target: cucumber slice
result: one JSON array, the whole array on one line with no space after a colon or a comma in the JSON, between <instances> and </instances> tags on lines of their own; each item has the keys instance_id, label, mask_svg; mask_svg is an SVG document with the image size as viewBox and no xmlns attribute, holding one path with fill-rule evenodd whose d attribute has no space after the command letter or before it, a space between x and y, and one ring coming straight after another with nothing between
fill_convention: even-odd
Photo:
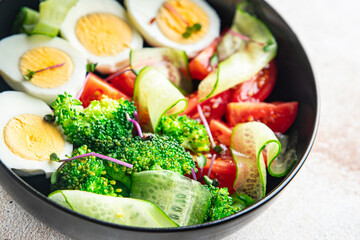
<instances>
[{"instance_id":1,"label":"cucumber slice","mask_svg":"<svg viewBox=\"0 0 360 240\"><path fill-rule=\"evenodd\" d=\"M281 151L277 158L270 162L268 168L269 174L276 177L281 177L287 174L291 169L298 159L296 152L295 147L297 143L297 134L293 134L292 136L284 135L277 136L281 144Z\"/></svg>"},{"instance_id":2,"label":"cucumber slice","mask_svg":"<svg viewBox=\"0 0 360 240\"><path fill-rule=\"evenodd\" d=\"M147 66L141 70L138 75L135 82L133 99L138 109L140 125L146 130L154 132L160 119L163 114L177 114L185 110L187 105L187 101L181 92L161 73L152 66Z\"/></svg>"},{"instance_id":3,"label":"cucumber slice","mask_svg":"<svg viewBox=\"0 0 360 240\"><path fill-rule=\"evenodd\" d=\"M39 9L40 15L39 20L32 32L32 34L41 34L53 37L57 36L59 32L60 27L68 12L77 2L79 0L47 0L40 3Z\"/></svg>"},{"instance_id":4,"label":"cucumber slice","mask_svg":"<svg viewBox=\"0 0 360 240\"><path fill-rule=\"evenodd\" d=\"M281 150L281 145L272 130L262 123L257 122L240 123L234 127L231 138L231 146L233 157L237 166L237 170L236 179L234 183L234 188L238 194L245 193L255 200L259 200L265 196L266 188L266 166L263 155L263 150L265 149L264 153L269 164L277 157Z\"/></svg>"},{"instance_id":5,"label":"cucumber slice","mask_svg":"<svg viewBox=\"0 0 360 240\"><path fill-rule=\"evenodd\" d=\"M188 59L185 51L180 50L172 48L145 48L132 50L130 54L130 62L131 68L138 71L147 66L153 66L162 73L175 85L182 91L185 93L191 93L193 89L192 84L192 80L190 76L188 65Z\"/></svg>"},{"instance_id":6,"label":"cucumber slice","mask_svg":"<svg viewBox=\"0 0 360 240\"><path fill-rule=\"evenodd\" d=\"M12 28L12 32L13 34L18 33L23 33L30 34L34 28L36 23L38 22L39 17L39 13L36 11L27 7L22 7L17 15L14 23Z\"/></svg>"},{"instance_id":7,"label":"cucumber slice","mask_svg":"<svg viewBox=\"0 0 360 240\"><path fill-rule=\"evenodd\" d=\"M50 194L49 198L59 204L85 215L105 221L113 223L131 226L155 228L174 227L178 227L178 225L171 220L164 212L155 205L148 201L122 197L111 197L83 191L73 190L60 190Z\"/></svg>"},{"instance_id":8,"label":"cucumber slice","mask_svg":"<svg viewBox=\"0 0 360 240\"><path fill-rule=\"evenodd\" d=\"M145 171L133 174L132 179L131 197L147 200L152 202L158 206L175 222L181 226L193 225L202 223L210 206L210 192L200 183L175 172L164 170L159 170L155 171Z\"/></svg>"},{"instance_id":9,"label":"cucumber slice","mask_svg":"<svg viewBox=\"0 0 360 240\"><path fill-rule=\"evenodd\" d=\"M218 47L218 51L222 58L226 58L222 55L230 56L220 63L217 70L209 74L199 85L199 96L202 101L208 98L216 95L236 85L249 79L263 68L269 61L275 57L277 49L277 45L274 37L266 26L258 19L244 11L246 4L243 3L238 5L231 31L236 32L248 37L252 40L247 42L232 34L227 33L222 42ZM263 46L257 43L265 44ZM235 49L237 51L233 53Z\"/></svg>"}]
</instances>

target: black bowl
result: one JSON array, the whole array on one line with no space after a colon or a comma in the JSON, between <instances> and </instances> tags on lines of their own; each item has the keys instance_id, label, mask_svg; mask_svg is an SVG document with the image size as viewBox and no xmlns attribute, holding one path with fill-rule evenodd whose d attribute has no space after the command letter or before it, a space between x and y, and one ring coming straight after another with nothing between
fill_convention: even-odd
<instances>
[{"instance_id":1,"label":"black bowl","mask_svg":"<svg viewBox=\"0 0 360 240\"><path fill-rule=\"evenodd\" d=\"M279 47L276 59L278 66L278 80L274 90L268 100L295 101L299 102L298 116L294 124L289 130L289 134L298 134L298 143L296 149L299 160L288 175L282 178L268 177L268 184L266 197L244 210L238 213L220 220L193 226L165 229L152 229L123 226L109 223L87 217L60 206L48 200L46 196L49 192L49 182L44 181L45 177L41 176L26 178L20 178L0 161L0 183L15 200L28 211L48 225L69 236L90 239L198 239L218 239L229 235L235 232L262 213L295 176L305 161L313 144L318 126L319 117L318 100L318 91L309 61L298 39L282 18L266 3L262 1L255 1L255 11L259 18L265 22L277 39ZM2 0L0 4L0 39L8 36L16 13L22 5L36 8L38 4L37 0L16 1L12 0ZM231 24L235 6L227 5L222 1L210 0L210 4L217 10L222 20L223 27ZM11 89L0 78L0 92Z\"/></svg>"}]
</instances>

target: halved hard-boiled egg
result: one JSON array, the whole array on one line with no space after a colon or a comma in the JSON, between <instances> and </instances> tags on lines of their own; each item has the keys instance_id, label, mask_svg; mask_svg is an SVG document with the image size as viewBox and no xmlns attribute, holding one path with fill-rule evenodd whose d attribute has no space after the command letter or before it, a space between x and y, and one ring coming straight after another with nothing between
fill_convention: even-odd
<instances>
[{"instance_id":1,"label":"halved hard-boiled egg","mask_svg":"<svg viewBox=\"0 0 360 240\"><path fill-rule=\"evenodd\" d=\"M89 62L97 64L96 70L106 74L112 73L122 68L129 63L129 57L130 49L135 49L143 47L143 39L131 25L127 17L127 14L122 6L116 0L79 0L75 6L70 10L61 26L60 31L61 35L66 39L74 46L84 52Z\"/></svg>"},{"instance_id":2,"label":"halved hard-boiled egg","mask_svg":"<svg viewBox=\"0 0 360 240\"><path fill-rule=\"evenodd\" d=\"M9 168L13 169L21 176L26 176L44 173L48 176L59 167L59 163L50 160L50 154L55 153L61 158L65 158L65 154L70 156L73 148L71 144L66 141L61 129L55 125L44 120L45 115L53 113L49 106L44 102L25 93L14 91L7 91L0 93L0 160Z\"/></svg>"},{"instance_id":3,"label":"halved hard-boiled egg","mask_svg":"<svg viewBox=\"0 0 360 240\"><path fill-rule=\"evenodd\" d=\"M66 92L75 96L82 87L85 80L87 62L84 55L65 40L57 37L53 38L42 35L36 35L28 36L25 34L17 34L6 38L0 41L0 73L4 79L13 89L26 92L31 95L41 99L49 104L56 99L57 95Z\"/></svg>"},{"instance_id":4,"label":"halved hard-boiled egg","mask_svg":"<svg viewBox=\"0 0 360 240\"><path fill-rule=\"evenodd\" d=\"M150 45L155 46L171 47L183 50L189 55L192 56L202 49L210 44L215 38L219 36L220 30L220 20L214 9L204 0L153 0L149 1L135 0L125 0L125 4L127 8L130 20Z\"/></svg>"}]
</instances>

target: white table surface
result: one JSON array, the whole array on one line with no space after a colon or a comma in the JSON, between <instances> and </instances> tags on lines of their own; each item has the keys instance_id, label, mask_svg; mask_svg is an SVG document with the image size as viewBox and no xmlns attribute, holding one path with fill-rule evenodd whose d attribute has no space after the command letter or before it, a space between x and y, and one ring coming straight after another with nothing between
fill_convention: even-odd
<instances>
[{"instance_id":1,"label":"white table surface","mask_svg":"<svg viewBox=\"0 0 360 240\"><path fill-rule=\"evenodd\" d=\"M315 75L320 86L321 104L320 126L315 144L306 163L294 179L271 206L268 210L248 225L229 237L228 240L239 239L255 240L266 239L335 239L360 239L360 114L359 106L360 102L360 2L353 0L336 1L332 0L267 0L270 4L280 13L298 35L313 65ZM33 217L21 208L0 186L0 239L68 239L67 237L50 228Z\"/></svg>"}]
</instances>

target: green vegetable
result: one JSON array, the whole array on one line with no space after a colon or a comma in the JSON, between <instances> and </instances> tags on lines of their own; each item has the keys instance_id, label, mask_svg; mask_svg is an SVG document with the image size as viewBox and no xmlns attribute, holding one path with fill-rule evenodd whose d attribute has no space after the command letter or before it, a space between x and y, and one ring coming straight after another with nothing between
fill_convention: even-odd
<instances>
[{"instance_id":1,"label":"green vegetable","mask_svg":"<svg viewBox=\"0 0 360 240\"><path fill-rule=\"evenodd\" d=\"M231 195L231 196L233 200L233 205L234 207L238 207L242 210L249 206L250 206L255 203L254 199L253 199L249 196L245 194L237 194L236 192Z\"/></svg>"},{"instance_id":2,"label":"green vegetable","mask_svg":"<svg viewBox=\"0 0 360 240\"><path fill-rule=\"evenodd\" d=\"M45 115L43 119L44 119L45 123L46 122L52 123L55 122L56 118L53 114L49 114Z\"/></svg>"},{"instance_id":3,"label":"green vegetable","mask_svg":"<svg viewBox=\"0 0 360 240\"><path fill-rule=\"evenodd\" d=\"M126 138L124 137L117 141L115 141L113 145L104 143L103 154L105 154L121 161L127 162L133 165L133 168L128 168L115 164L110 163L112 162L105 163L107 173L114 179L121 181L125 177L124 172L128 174L149 170L168 170L180 173L181 174L191 174L191 168L195 168L195 163L191 155L179 144L171 137L145 133L143 139L137 136L134 138L130 137Z\"/></svg>"},{"instance_id":4,"label":"green vegetable","mask_svg":"<svg viewBox=\"0 0 360 240\"><path fill-rule=\"evenodd\" d=\"M13 34L20 33L24 33L29 34L32 32L35 25L38 21L39 17L39 13L36 11L27 7L22 7L17 15L13 25L12 28L12 32Z\"/></svg>"},{"instance_id":5,"label":"green vegetable","mask_svg":"<svg viewBox=\"0 0 360 240\"><path fill-rule=\"evenodd\" d=\"M34 34L41 34L53 37L57 36L59 32L60 27L68 12L77 2L77 0L47 0L40 3L39 8L40 15L39 19L31 33Z\"/></svg>"},{"instance_id":6,"label":"green vegetable","mask_svg":"<svg viewBox=\"0 0 360 240\"><path fill-rule=\"evenodd\" d=\"M156 128L161 117L165 114L176 114L181 112L187 107L187 101L181 92L160 72L156 69L150 66L146 66L140 71L135 82L133 99L138 108L140 125L148 131L155 131Z\"/></svg>"},{"instance_id":7,"label":"green vegetable","mask_svg":"<svg viewBox=\"0 0 360 240\"><path fill-rule=\"evenodd\" d=\"M257 122L240 123L234 127L231 138L231 148L234 159L237 165L237 170L236 179L234 183L234 188L238 194L245 193L255 200L259 200L265 196L266 188L266 167L262 151L266 148L266 158L268 163L268 167L272 165L273 160L277 157L281 149L281 145L272 130L262 123Z\"/></svg>"},{"instance_id":8,"label":"green vegetable","mask_svg":"<svg viewBox=\"0 0 360 240\"><path fill-rule=\"evenodd\" d=\"M131 68L136 71L140 71L144 67L150 65L155 68L167 77L169 81L179 88L179 90L185 93L191 93L193 90L193 85L188 66L188 58L185 51L173 48L166 47L158 48L144 48L131 50L130 55L130 62Z\"/></svg>"},{"instance_id":9,"label":"green vegetable","mask_svg":"<svg viewBox=\"0 0 360 240\"><path fill-rule=\"evenodd\" d=\"M136 109L133 103L123 99L117 100L106 98L99 101L92 101L90 105L85 109L81 106L81 102L70 95L66 93L63 95L59 95L55 101L50 105L54 108L54 113L57 118L56 123L62 126L63 129L68 141L72 143L77 147L81 146L85 144L92 150L96 152L103 153L104 141L111 142L115 139L119 139L124 136L128 137L132 135L133 124L126 119L126 113L128 113L131 117Z\"/></svg>"},{"instance_id":10,"label":"green vegetable","mask_svg":"<svg viewBox=\"0 0 360 240\"><path fill-rule=\"evenodd\" d=\"M63 206L85 215L105 221L117 224L140 227L154 228L173 227L178 227L178 225L171 220L164 212L151 202L142 200L122 197L122 198L100 195L83 191L66 190L62 191L58 191L51 193L48 197L52 200Z\"/></svg>"},{"instance_id":11,"label":"green vegetable","mask_svg":"<svg viewBox=\"0 0 360 240\"><path fill-rule=\"evenodd\" d=\"M170 116L164 115L160 120L156 129L157 133L166 135L171 136L181 144L184 148L192 151L196 153L201 152L206 152L210 150L210 145L209 138L206 131L205 127L197 121L189 118L185 115L181 116L173 115Z\"/></svg>"},{"instance_id":12,"label":"green vegetable","mask_svg":"<svg viewBox=\"0 0 360 240\"><path fill-rule=\"evenodd\" d=\"M197 23L196 23L194 24L192 25L194 26L190 26L186 27L186 31L182 34L183 38L190 38L193 33L196 32L200 31L202 27L201 24Z\"/></svg>"},{"instance_id":13,"label":"green vegetable","mask_svg":"<svg viewBox=\"0 0 360 240\"><path fill-rule=\"evenodd\" d=\"M131 196L133 197L150 201L157 205L161 209L175 222L181 226L188 226L202 223L204 220L210 204L210 194L206 187L202 185L198 182L174 172L168 171L145 171L140 173L134 173L132 177L132 181Z\"/></svg>"},{"instance_id":14,"label":"green vegetable","mask_svg":"<svg viewBox=\"0 0 360 240\"><path fill-rule=\"evenodd\" d=\"M272 59L276 56L277 48L276 40L265 24L255 17L244 11L248 3L246 2L238 4L238 5L230 32L226 34L221 42L218 46L218 53L221 61L218 66L217 70L209 74L199 85L199 96L202 101L218 94L236 85L249 79L258 72ZM240 34L249 40L245 40L234 35L232 32Z\"/></svg>"},{"instance_id":15,"label":"green vegetable","mask_svg":"<svg viewBox=\"0 0 360 240\"><path fill-rule=\"evenodd\" d=\"M90 157L82 158L70 161L61 166L55 173L52 177L52 183L51 187L52 191L59 190L80 190L104 195L115 196L121 196L123 189L119 188L116 181L108 178L106 174L105 167L103 161L95 157L91 156ZM91 152L86 146L82 146L73 152L72 156L74 157L80 155Z\"/></svg>"},{"instance_id":16,"label":"green vegetable","mask_svg":"<svg viewBox=\"0 0 360 240\"><path fill-rule=\"evenodd\" d=\"M211 202L210 207L207 213L206 220L207 221L212 221L220 219L231 215L242 210L242 209L237 206L233 206L233 201L232 197L229 196L229 193L227 188L219 188L212 185L207 185L207 187L211 194Z\"/></svg>"},{"instance_id":17,"label":"green vegetable","mask_svg":"<svg viewBox=\"0 0 360 240\"><path fill-rule=\"evenodd\" d=\"M99 63L88 63L86 66L86 67L87 72L94 72L96 67L98 64Z\"/></svg>"}]
</instances>

